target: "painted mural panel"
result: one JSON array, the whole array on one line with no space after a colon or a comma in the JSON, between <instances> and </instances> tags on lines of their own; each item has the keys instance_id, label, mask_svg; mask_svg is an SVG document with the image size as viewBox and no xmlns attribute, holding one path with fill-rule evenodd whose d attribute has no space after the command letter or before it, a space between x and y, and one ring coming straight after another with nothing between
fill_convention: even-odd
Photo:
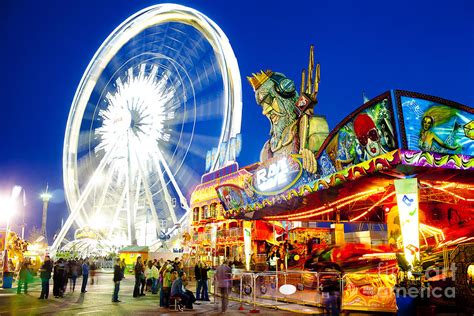
<instances>
[{"instance_id":1,"label":"painted mural panel","mask_svg":"<svg viewBox=\"0 0 474 316\"><path fill-rule=\"evenodd\" d=\"M326 176L351 166L384 154L397 148L394 125L393 120L391 100L387 97L364 109L354 116L340 128L327 144L325 149L320 155L318 159L318 172L322 176Z\"/></svg>"},{"instance_id":2,"label":"painted mural panel","mask_svg":"<svg viewBox=\"0 0 474 316\"><path fill-rule=\"evenodd\" d=\"M424 99L405 96L401 96L400 100L404 119L408 149L442 153L474 155L474 114L455 107Z\"/></svg>"}]
</instances>

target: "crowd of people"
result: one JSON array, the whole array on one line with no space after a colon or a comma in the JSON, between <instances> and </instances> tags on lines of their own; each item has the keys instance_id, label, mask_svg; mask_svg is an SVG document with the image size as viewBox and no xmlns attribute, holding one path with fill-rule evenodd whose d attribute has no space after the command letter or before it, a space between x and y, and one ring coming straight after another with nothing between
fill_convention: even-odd
<instances>
[{"instance_id":1,"label":"crowd of people","mask_svg":"<svg viewBox=\"0 0 474 316\"><path fill-rule=\"evenodd\" d=\"M193 309L193 304L200 304L200 301L209 301L209 272L212 268L203 262L197 262L194 268L194 277L196 281L196 289L194 293L190 288L190 278L185 271L183 262L177 257L173 260L166 261L162 259L144 260L139 256L130 271L134 276L133 298L138 298L146 296L148 292L159 297L159 306L166 308L174 307L174 299L179 309ZM72 293L76 291L76 284L81 293L86 293L88 284L98 284L97 272L98 266L93 259L72 259L68 260L61 258L54 262L46 255L44 260L39 269L39 276L41 280L41 293L38 299L48 299L51 278L53 282L53 294L55 298L63 298L67 292ZM227 307L227 300L231 270L229 263L233 266L242 265L237 257L233 262L227 261L216 269L216 285L223 297L223 312ZM31 264L28 258L20 263L17 269L18 279L17 293L28 293L28 284L31 280L34 272L31 268ZM112 296L112 302L117 303L121 302L119 299L120 283L125 278L127 267L124 259L116 258L114 263L113 274L114 289ZM83 280L79 285L77 279Z\"/></svg>"},{"instance_id":2,"label":"crowd of people","mask_svg":"<svg viewBox=\"0 0 474 316\"><path fill-rule=\"evenodd\" d=\"M68 260L60 258L54 263L47 254L38 271L41 282L42 289L39 299L48 299L49 295L49 288L51 277L53 280L53 295L57 298L63 298L69 287L69 292L75 292L76 288L76 280L82 276L81 291L83 293L87 292L86 288L90 275L91 279L91 284L97 283L96 272L98 268L94 260L86 259L72 259ZM15 269L10 259L9 264L9 270L16 272L18 281L17 294L28 293L28 283L31 283L36 273L32 266L30 257L19 262Z\"/></svg>"},{"instance_id":3,"label":"crowd of people","mask_svg":"<svg viewBox=\"0 0 474 316\"><path fill-rule=\"evenodd\" d=\"M180 310L187 309L193 309L193 304L199 305L201 301L209 301L208 285L209 279L208 271L212 268L202 262L198 262L195 267L194 271L196 283L196 295L188 288L190 281L185 271L183 263L177 256L174 261L169 260L165 261L162 259L144 260L139 255L133 268L135 280L133 293L133 297L138 298L142 296L146 296L146 292L151 292L151 294L159 295L159 306L166 308L173 307L172 301L177 300L177 305ZM114 268L114 275L113 280L115 284L112 302L118 303L121 302L118 297L121 281L125 275L125 266L124 262L117 259ZM231 273L231 268L224 262L225 269L217 276L218 286L227 289L229 281L225 282L218 278L224 278L230 281ZM226 293L222 308L224 312L227 307L227 299L228 289L221 293Z\"/></svg>"}]
</instances>

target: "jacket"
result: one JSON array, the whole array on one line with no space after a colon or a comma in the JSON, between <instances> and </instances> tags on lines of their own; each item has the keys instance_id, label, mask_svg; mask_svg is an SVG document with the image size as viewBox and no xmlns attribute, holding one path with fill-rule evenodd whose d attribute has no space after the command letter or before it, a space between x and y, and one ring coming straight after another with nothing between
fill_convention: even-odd
<instances>
[{"instance_id":1,"label":"jacket","mask_svg":"<svg viewBox=\"0 0 474 316\"><path fill-rule=\"evenodd\" d=\"M119 264L115 264L114 267L114 272L113 281L116 282L121 281L123 277L121 266Z\"/></svg>"},{"instance_id":2,"label":"jacket","mask_svg":"<svg viewBox=\"0 0 474 316\"><path fill-rule=\"evenodd\" d=\"M40 268L40 278L43 279L50 279L53 268L53 264L51 260L47 260L49 261L45 261Z\"/></svg>"},{"instance_id":3,"label":"jacket","mask_svg":"<svg viewBox=\"0 0 474 316\"><path fill-rule=\"evenodd\" d=\"M216 270L216 279L217 287L222 288L230 288L231 286L231 275L232 271L230 267L224 264L221 264Z\"/></svg>"},{"instance_id":4,"label":"jacket","mask_svg":"<svg viewBox=\"0 0 474 316\"><path fill-rule=\"evenodd\" d=\"M177 278L173 283L171 289L171 296L176 296L180 294L185 294L185 293L183 289L183 283L181 278Z\"/></svg>"}]
</instances>

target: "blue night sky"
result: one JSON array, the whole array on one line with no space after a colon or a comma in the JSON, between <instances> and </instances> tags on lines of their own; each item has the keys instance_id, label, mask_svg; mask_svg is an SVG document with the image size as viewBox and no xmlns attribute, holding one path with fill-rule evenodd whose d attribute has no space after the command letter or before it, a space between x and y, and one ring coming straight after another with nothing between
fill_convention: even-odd
<instances>
[{"instance_id":1,"label":"blue night sky","mask_svg":"<svg viewBox=\"0 0 474 316\"><path fill-rule=\"evenodd\" d=\"M227 35L237 57L243 81L243 148L239 161L241 167L258 161L260 149L269 134L269 123L262 114L244 77L263 68L281 72L294 79L299 87L300 70L307 66L309 45L314 42L316 59L321 65L320 99L315 112L325 115L331 128L362 103L362 90L371 98L389 89L403 89L439 96L472 106L474 98L474 4L470 1L248 1L222 1L177 1L177 3L195 8L214 20ZM62 217L66 219L68 210L60 193L62 189L62 152L65 128L71 102L82 75L94 53L109 34L125 19L141 9L160 2L123 0L45 1L6 0L0 3L0 21L2 73L0 80L1 111L0 120L0 193L4 194L16 183L26 188L27 208L26 220L29 228L41 223L41 202L38 196L48 182L55 195L50 208L48 227L50 237L59 226Z\"/></svg>"}]
</instances>

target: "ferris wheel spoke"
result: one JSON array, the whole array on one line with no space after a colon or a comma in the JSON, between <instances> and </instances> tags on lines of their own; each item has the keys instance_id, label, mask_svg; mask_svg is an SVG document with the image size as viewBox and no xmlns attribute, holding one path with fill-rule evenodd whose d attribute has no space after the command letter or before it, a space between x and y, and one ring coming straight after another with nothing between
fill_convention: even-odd
<instances>
[{"instance_id":1,"label":"ferris wheel spoke","mask_svg":"<svg viewBox=\"0 0 474 316\"><path fill-rule=\"evenodd\" d=\"M172 219L174 226L177 222L177 219L175 211L173 206L171 202L171 198L170 194L168 190L167 184L165 181L163 173L160 166L159 161L160 160L156 161L155 160L156 167L163 192L165 200L167 206Z\"/></svg>"},{"instance_id":2,"label":"ferris wheel spoke","mask_svg":"<svg viewBox=\"0 0 474 316\"><path fill-rule=\"evenodd\" d=\"M136 222L135 213L135 206L134 195L132 191L132 185L133 187L132 178L133 178L132 173L132 165L131 161L132 157L132 148L130 140L130 133L128 130L127 135L127 163L126 168L127 168L126 172L127 194L127 210L128 226L128 230L129 240L131 245L136 245L137 243L135 226Z\"/></svg>"},{"instance_id":3,"label":"ferris wheel spoke","mask_svg":"<svg viewBox=\"0 0 474 316\"><path fill-rule=\"evenodd\" d=\"M133 203L131 200L131 194L132 196L131 189L131 178L128 172L126 174L126 185L127 203L126 203L128 230L128 239L130 244L133 245L135 244L135 237L134 239L135 232L134 227L135 223L133 218L132 217L131 207Z\"/></svg>"},{"instance_id":4,"label":"ferris wheel spoke","mask_svg":"<svg viewBox=\"0 0 474 316\"><path fill-rule=\"evenodd\" d=\"M175 179L173 174L170 169L166 161L163 156L162 151L158 148L157 148L156 152L158 159L158 160L164 168L173 186L179 197L181 205L185 210L187 215L190 211L187 201Z\"/></svg>"},{"instance_id":5,"label":"ferris wheel spoke","mask_svg":"<svg viewBox=\"0 0 474 316\"><path fill-rule=\"evenodd\" d=\"M159 236L160 232L160 226L159 221L157 215L157 213L153 199L153 196L150 190L150 187L147 179L143 171L143 168L139 159L137 155L136 156L138 163L138 167L140 176L143 182L144 191L145 191L146 200L147 200L151 210L157 236Z\"/></svg>"},{"instance_id":6,"label":"ferris wheel spoke","mask_svg":"<svg viewBox=\"0 0 474 316\"><path fill-rule=\"evenodd\" d=\"M137 217L139 200L140 196L141 178L138 174L136 177L136 186L135 193L134 204L133 209L134 213L133 215L136 220Z\"/></svg>"},{"instance_id":7,"label":"ferris wheel spoke","mask_svg":"<svg viewBox=\"0 0 474 316\"><path fill-rule=\"evenodd\" d=\"M114 153L114 148L106 153L100 162L97 168L89 180L84 190L76 204L73 208L66 222L59 233L51 248L53 253L55 253L63 239L78 215L91 192L99 176L102 174L103 170L108 162L110 157Z\"/></svg>"},{"instance_id":8,"label":"ferris wheel spoke","mask_svg":"<svg viewBox=\"0 0 474 316\"><path fill-rule=\"evenodd\" d=\"M125 197L127 192L126 189L128 188L124 187L120 196L112 221L107 234L107 239L109 239L110 240L117 224L118 217L123 208L123 205L125 201Z\"/></svg>"},{"instance_id":9,"label":"ferris wheel spoke","mask_svg":"<svg viewBox=\"0 0 474 316\"><path fill-rule=\"evenodd\" d=\"M192 138L193 140L194 146L188 146L182 142L177 142L177 137L179 133L175 131L170 131L170 139L169 143L176 146L185 151L188 151L194 155L198 157L205 158L208 150L211 149L209 144L215 144L219 141L218 137L196 134L193 135L189 133L181 133L181 137L184 139L188 139Z\"/></svg>"},{"instance_id":10,"label":"ferris wheel spoke","mask_svg":"<svg viewBox=\"0 0 474 316\"><path fill-rule=\"evenodd\" d=\"M95 207L96 211L97 212L101 211L103 207L107 193L111 183L113 177L113 173L112 169L108 169L106 173L105 182L102 193L99 198L99 201L97 207ZM98 186L99 182L94 185Z\"/></svg>"}]
</instances>

